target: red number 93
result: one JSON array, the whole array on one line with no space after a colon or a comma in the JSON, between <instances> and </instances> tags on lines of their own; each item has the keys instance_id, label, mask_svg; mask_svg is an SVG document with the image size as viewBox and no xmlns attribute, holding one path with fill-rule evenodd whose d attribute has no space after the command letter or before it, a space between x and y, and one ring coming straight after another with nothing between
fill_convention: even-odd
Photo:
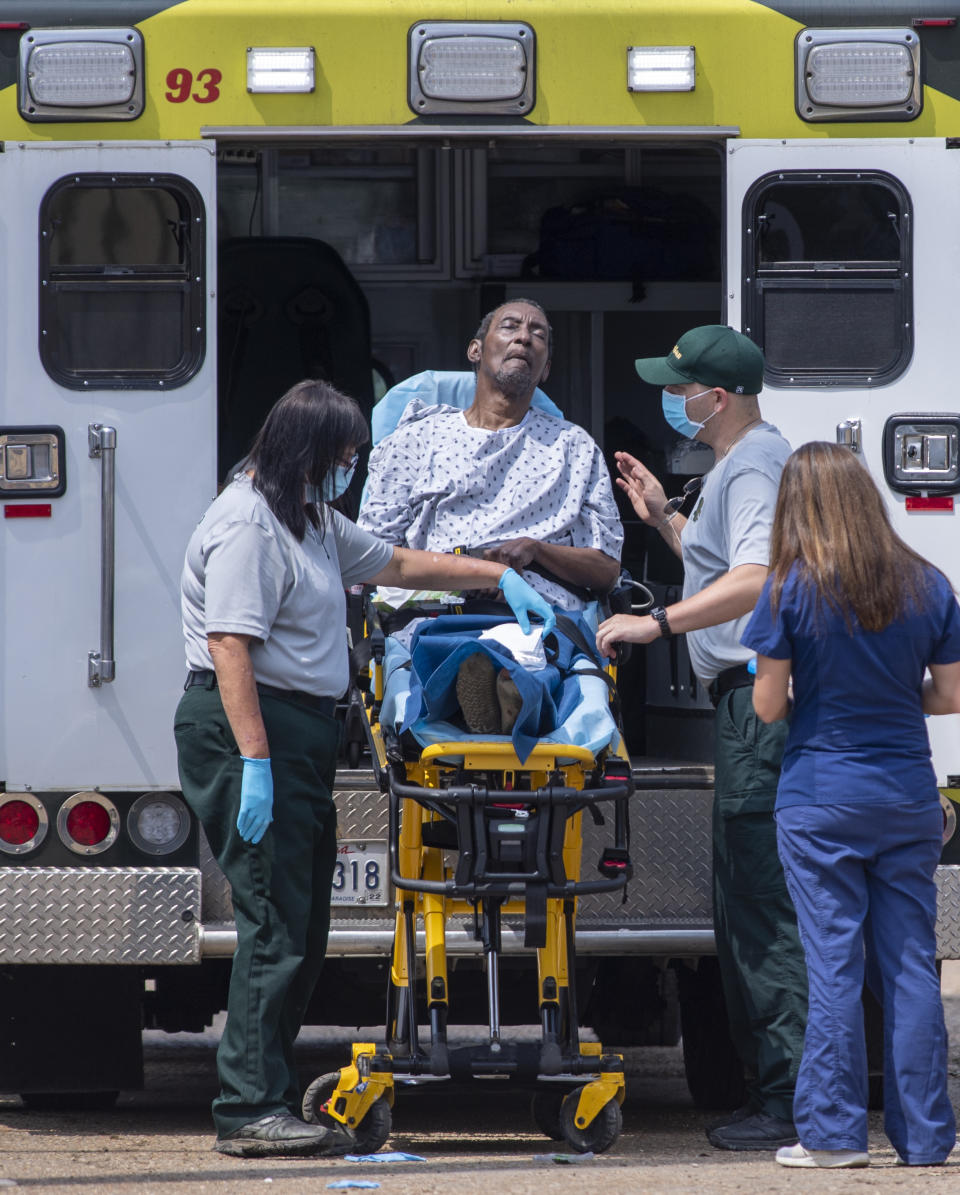
<instances>
[{"instance_id":1,"label":"red number 93","mask_svg":"<svg viewBox=\"0 0 960 1195\"><path fill-rule=\"evenodd\" d=\"M219 85L222 80L222 72L214 68L204 68L197 72L196 79L198 90L193 92L194 77L191 71L185 68L173 68L167 73L166 82L168 89L165 93L166 100L172 103L182 103L192 96L193 100L198 103L209 103L218 99L220 94Z\"/></svg>"}]
</instances>

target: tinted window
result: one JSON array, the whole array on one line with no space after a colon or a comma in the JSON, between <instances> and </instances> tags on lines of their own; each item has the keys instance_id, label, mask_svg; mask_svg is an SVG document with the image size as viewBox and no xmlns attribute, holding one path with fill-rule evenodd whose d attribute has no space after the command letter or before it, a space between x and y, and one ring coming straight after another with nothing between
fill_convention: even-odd
<instances>
[{"instance_id":1,"label":"tinted window","mask_svg":"<svg viewBox=\"0 0 960 1195\"><path fill-rule=\"evenodd\" d=\"M64 179L48 192L41 208L41 357L50 376L65 386L91 388L178 386L188 380L200 366L204 351L204 223L201 198L191 184L173 176L89 175Z\"/></svg>"},{"instance_id":2,"label":"tinted window","mask_svg":"<svg viewBox=\"0 0 960 1195\"><path fill-rule=\"evenodd\" d=\"M838 384L871 386L889 382L907 366L912 350L910 259L911 213L908 196L896 179L879 173L825 173L791 172L762 178L747 196L744 208L744 329L765 351L768 379L780 385Z\"/></svg>"}]
</instances>

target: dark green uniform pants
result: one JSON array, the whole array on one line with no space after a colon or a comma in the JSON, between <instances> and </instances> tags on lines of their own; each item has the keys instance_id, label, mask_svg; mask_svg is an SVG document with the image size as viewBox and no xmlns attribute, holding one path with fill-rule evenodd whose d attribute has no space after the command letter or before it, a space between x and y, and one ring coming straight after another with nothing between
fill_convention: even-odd
<instances>
[{"instance_id":1,"label":"dark green uniform pants","mask_svg":"<svg viewBox=\"0 0 960 1195\"><path fill-rule=\"evenodd\" d=\"M215 857L231 885L238 937L230 983L227 1021L217 1056L221 1090L212 1107L218 1136L265 1115L286 1109L299 1114L300 1098L292 1047L323 963L329 926L331 884L336 855L336 813L332 793L340 728L333 718L288 700L261 696L261 707L270 746L274 787L273 823L256 847L242 841L236 829L243 765L217 690L197 686L186 690L177 710L175 725L181 783L185 799L201 822Z\"/></svg>"},{"instance_id":2,"label":"dark green uniform pants","mask_svg":"<svg viewBox=\"0 0 960 1195\"><path fill-rule=\"evenodd\" d=\"M715 797L713 824L715 935L732 1039L746 1071L750 1103L766 1113L787 1120L793 1120L793 1093L802 1051L807 1009L807 977L794 911L778 855L773 811L787 726L786 720L766 725L754 715L751 686L733 690L721 697L717 709Z\"/></svg>"}]
</instances>

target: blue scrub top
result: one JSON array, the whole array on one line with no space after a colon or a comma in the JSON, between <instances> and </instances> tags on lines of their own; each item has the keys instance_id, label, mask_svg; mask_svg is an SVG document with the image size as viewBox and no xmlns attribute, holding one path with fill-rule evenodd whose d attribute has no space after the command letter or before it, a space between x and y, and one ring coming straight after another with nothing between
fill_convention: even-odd
<instances>
[{"instance_id":1,"label":"blue scrub top","mask_svg":"<svg viewBox=\"0 0 960 1195\"><path fill-rule=\"evenodd\" d=\"M848 631L842 617L824 602L817 611L814 585L800 579L795 565L784 585L776 617L771 611L769 578L741 641L750 649L774 659L792 659L794 702L775 808L795 805L939 800L922 707L921 685L927 665L960 661L960 608L946 579L931 567L926 605L879 632Z\"/></svg>"}]
</instances>

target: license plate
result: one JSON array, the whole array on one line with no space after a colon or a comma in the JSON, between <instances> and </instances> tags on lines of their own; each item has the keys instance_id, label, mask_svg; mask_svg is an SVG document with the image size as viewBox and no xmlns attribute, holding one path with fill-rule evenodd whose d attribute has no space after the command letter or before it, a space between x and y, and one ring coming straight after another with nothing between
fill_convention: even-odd
<instances>
[{"instance_id":1,"label":"license plate","mask_svg":"<svg viewBox=\"0 0 960 1195\"><path fill-rule=\"evenodd\" d=\"M369 906L386 905L388 901L388 852L386 841L339 840L332 885L331 902L333 906Z\"/></svg>"}]
</instances>

